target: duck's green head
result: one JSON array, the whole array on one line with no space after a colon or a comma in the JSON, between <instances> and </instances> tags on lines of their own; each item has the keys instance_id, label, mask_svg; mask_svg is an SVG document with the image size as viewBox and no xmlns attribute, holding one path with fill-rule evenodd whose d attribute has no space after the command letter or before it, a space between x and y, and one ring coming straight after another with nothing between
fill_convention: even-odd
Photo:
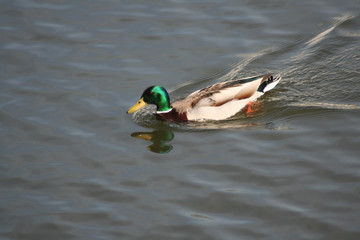
<instances>
[{"instance_id":1,"label":"duck's green head","mask_svg":"<svg viewBox=\"0 0 360 240\"><path fill-rule=\"evenodd\" d=\"M151 86L146 89L143 93L139 101L132 107L126 112L128 113L132 113L137 111L143 107L148 104L153 104L157 106L157 111L161 112L170 110L171 108L169 96L167 92L164 87L158 86Z\"/></svg>"}]
</instances>

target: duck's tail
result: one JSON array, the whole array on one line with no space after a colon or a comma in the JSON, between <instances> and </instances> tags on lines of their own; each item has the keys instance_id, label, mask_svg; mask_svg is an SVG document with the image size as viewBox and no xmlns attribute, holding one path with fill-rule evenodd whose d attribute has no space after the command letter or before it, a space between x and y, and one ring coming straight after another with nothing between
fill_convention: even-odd
<instances>
[{"instance_id":1,"label":"duck's tail","mask_svg":"<svg viewBox=\"0 0 360 240\"><path fill-rule=\"evenodd\" d=\"M267 92L271 90L278 84L281 79L281 77L279 76L267 75L257 90L259 92L263 92L263 93Z\"/></svg>"}]
</instances>

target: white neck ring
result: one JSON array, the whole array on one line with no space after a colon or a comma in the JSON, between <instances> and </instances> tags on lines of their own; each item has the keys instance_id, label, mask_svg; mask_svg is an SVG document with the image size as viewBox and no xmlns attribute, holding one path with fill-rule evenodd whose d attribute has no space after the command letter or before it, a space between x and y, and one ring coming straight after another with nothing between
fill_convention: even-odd
<instances>
[{"instance_id":1,"label":"white neck ring","mask_svg":"<svg viewBox=\"0 0 360 240\"><path fill-rule=\"evenodd\" d=\"M168 109L170 110L163 111L156 111L157 114L166 113L170 112L171 111L172 111L173 108Z\"/></svg>"}]
</instances>

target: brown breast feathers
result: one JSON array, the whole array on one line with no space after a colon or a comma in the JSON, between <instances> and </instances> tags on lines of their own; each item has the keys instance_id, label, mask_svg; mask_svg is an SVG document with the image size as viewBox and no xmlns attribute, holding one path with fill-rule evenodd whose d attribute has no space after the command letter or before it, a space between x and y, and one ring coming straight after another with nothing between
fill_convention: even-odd
<instances>
[{"instance_id":1,"label":"brown breast feathers","mask_svg":"<svg viewBox=\"0 0 360 240\"><path fill-rule=\"evenodd\" d=\"M160 119L167 120L173 122L184 122L188 121L187 117L186 112L180 113L173 108L170 112L162 113L156 113L155 115L159 117Z\"/></svg>"}]
</instances>

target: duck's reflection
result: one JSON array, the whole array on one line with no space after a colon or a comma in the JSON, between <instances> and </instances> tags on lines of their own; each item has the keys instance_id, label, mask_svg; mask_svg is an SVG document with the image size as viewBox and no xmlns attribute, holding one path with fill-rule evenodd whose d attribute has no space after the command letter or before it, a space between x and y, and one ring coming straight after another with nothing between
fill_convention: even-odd
<instances>
[{"instance_id":1,"label":"duck's reflection","mask_svg":"<svg viewBox=\"0 0 360 240\"><path fill-rule=\"evenodd\" d=\"M132 137L142 139L153 142L154 143L150 145L146 148L150 151L161 154L169 153L173 148L173 145L166 143L170 141L174 138L174 134L170 130L164 129L159 129L151 132L135 132L131 134Z\"/></svg>"}]
</instances>

